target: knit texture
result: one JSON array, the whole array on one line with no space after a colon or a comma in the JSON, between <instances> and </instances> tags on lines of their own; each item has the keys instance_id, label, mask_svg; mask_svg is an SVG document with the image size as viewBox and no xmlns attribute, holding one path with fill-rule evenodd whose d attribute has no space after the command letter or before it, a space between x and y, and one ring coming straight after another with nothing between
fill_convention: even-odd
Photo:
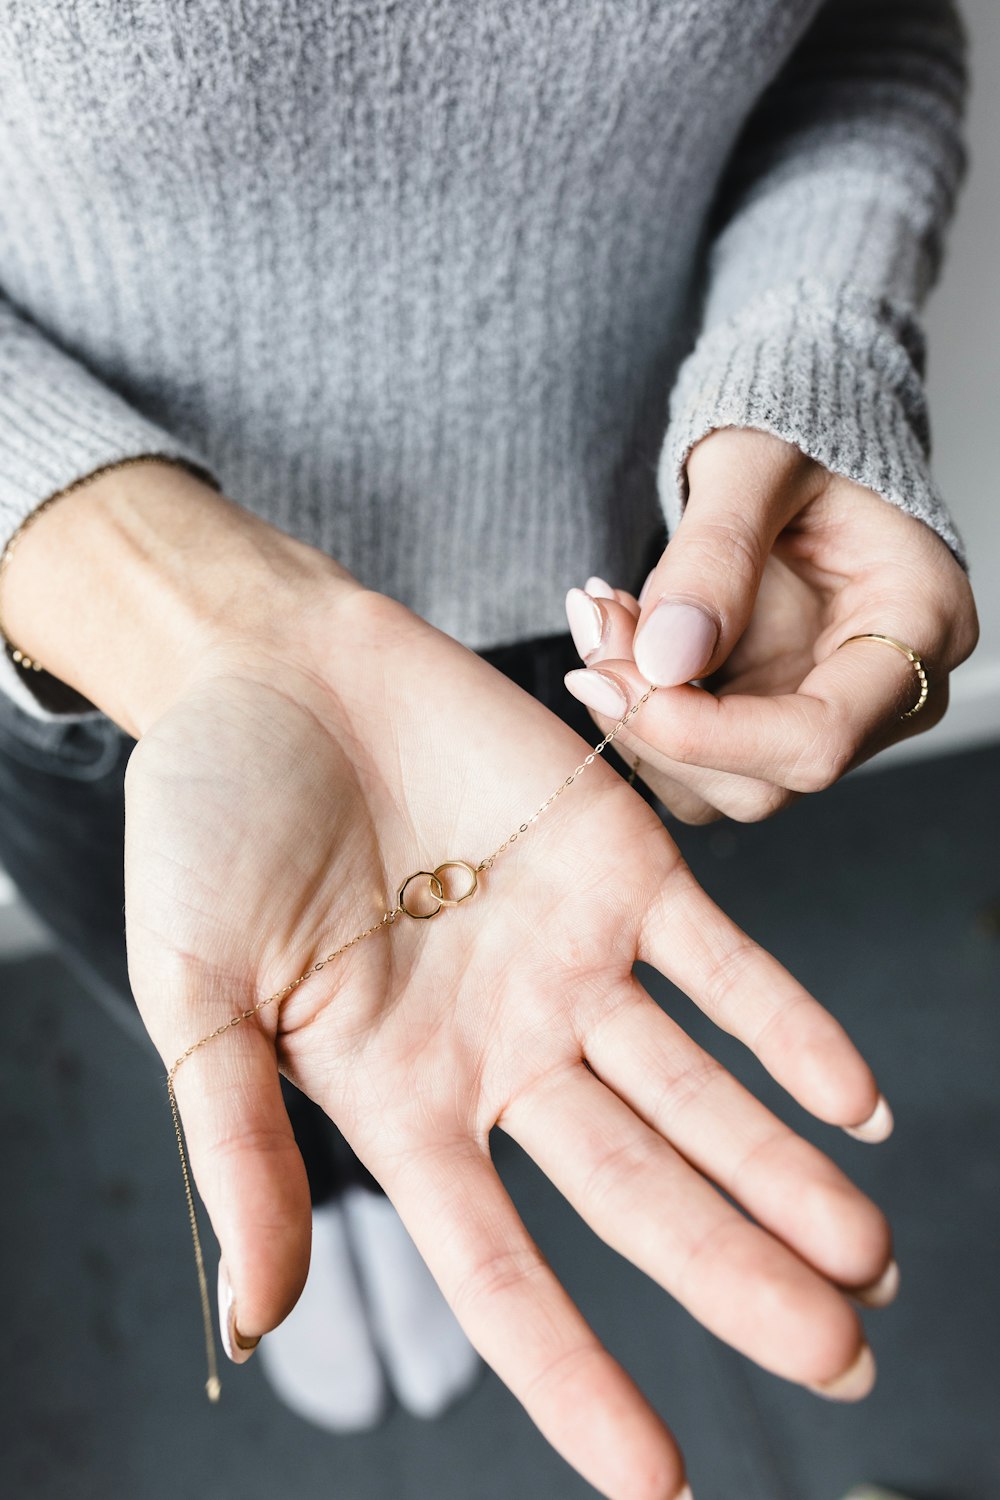
<instances>
[{"instance_id":1,"label":"knit texture","mask_svg":"<svg viewBox=\"0 0 1000 1500\"><path fill-rule=\"evenodd\" d=\"M594 572L637 587L659 531L675 526L685 499L684 463L692 445L714 426L767 428L930 524L961 557L961 546L930 472L919 309L935 277L963 163L964 40L949 0L517 0L464 6L456 0L242 0L139 0L125 8L93 0L6 0L0 38L0 546L46 496L101 464L155 451L202 466L226 493L475 649L565 630L564 591ZM0 688L44 718L30 680L0 656Z\"/></svg>"}]
</instances>

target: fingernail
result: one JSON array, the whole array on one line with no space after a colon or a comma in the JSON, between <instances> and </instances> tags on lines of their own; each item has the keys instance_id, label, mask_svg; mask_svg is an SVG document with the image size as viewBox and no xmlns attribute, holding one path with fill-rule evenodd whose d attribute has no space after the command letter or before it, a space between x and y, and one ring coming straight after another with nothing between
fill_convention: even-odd
<instances>
[{"instance_id":1,"label":"fingernail","mask_svg":"<svg viewBox=\"0 0 1000 1500\"><path fill-rule=\"evenodd\" d=\"M892 1260L881 1277L867 1287L853 1291L853 1297L867 1307L880 1308L890 1305L896 1298L900 1283L900 1271L896 1261Z\"/></svg>"},{"instance_id":2,"label":"fingernail","mask_svg":"<svg viewBox=\"0 0 1000 1500\"><path fill-rule=\"evenodd\" d=\"M565 674L564 681L567 688L578 700L602 714L618 720L629 706L624 695L610 677L594 669L576 669Z\"/></svg>"},{"instance_id":3,"label":"fingernail","mask_svg":"<svg viewBox=\"0 0 1000 1500\"><path fill-rule=\"evenodd\" d=\"M694 1500L693 1494L690 1486L686 1485L685 1486L682 1491L677 1494L674 1500Z\"/></svg>"},{"instance_id":4,"label":"fingernail","mask_svg":"<svg viewBox=\"0 0 1000 1500\"><path fill-rule=\"evenodd\" d=\"M585 586L586 593L596 597L614 599L615 595L613 588L603 579L597 575L593 575L587 579Z\"/></svg>"},{"instance_id":5,"label":"fingernail","mask_svg":"<svg viewBox=\"0 0 1000 1500\"><path fill-rule=\"evenodd\" d=\"M634 646L634 660L641 674L648 682L663 686L673 686L688 682L703 673L715 649L718 638L718 626L704 611L696 606L664 600L657 605L637 633Z\"/></svg>"},{"instance_id":6,"label":"fingernail","mask_svg":"<svg viewBox=\"0 0 1000 1500\"><path fill-rule=\"evenodd\" d=\"M875 1383L876 1368L873 1354L869 1346L865 1343L853 1364L844 1373L827 1383L814 1385L810 1387L815 1393L829 1400L842 1401L856 1401L867 1395Z\"/></svg>"},{"instance_id":7,"label":"fingernail","mask_svg":"<svg viewBox=\"0 0 1000 1500\"><path fill-rule=\"evenodd\" d=\"M220 1331L223 1347L228 1358L235 1364L241 1364L247 1361L260 1341L260 1336L253 1338L246 1338L239 1333L236 1323L236 1309L234 1296L224 1264L220 1259L218 1274L218 1296Z\"/></svg>"},{"instance_id":8,"label":"fingernail","mask_svg":"<svg viewBox=\"0 0 1000 1500\"><path fill-rule=\"evenodd\" d=\"M570 630L576 649L584 660L599 646L604 630L604 616L594 599L582 589L571 587L566 596L565 607Z\"/></svg>"},{"instance_id":9,"label":"fingernail","mask_svg":"<svg viewBox=\"0 0 1000 1500\"><path fill-rule=\"evenodd\" d=\"M641 607L644 604L645 598L655 571L655 568L649 571L638 595L637 600ZM683 1497L679 1497L679 1500L683 1500Z\"/></svg>"},{"instance_id":10,"label":"fingernail","mask_svg":"<svg viewBox=\"0 0 1000 1500\"><path fill-rule=\"evenodd\" d=\"M868 1143L882 1142L890 1136L895 1125L890 1106L881 1094L875 1108L870 1118L857 1127L844 1127L846 1133L853 1138Z\"/></svg>"}]
</instances>

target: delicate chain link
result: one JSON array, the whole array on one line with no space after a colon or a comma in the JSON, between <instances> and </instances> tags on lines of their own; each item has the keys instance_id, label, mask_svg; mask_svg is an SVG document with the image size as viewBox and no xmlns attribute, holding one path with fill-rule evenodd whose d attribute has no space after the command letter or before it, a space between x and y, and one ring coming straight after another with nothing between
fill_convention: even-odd
<instances>
[{"instance_id":1,"label":"delicate chain link","mask_svg":"<svg viewBox=\"0 0 1000 1500\"><path fill-rule=\"evenodd\" d=\"M210 1401L218 1401L221 1391L210 1302L191 1176L174 1084L178 1069L195 1053L230 1030L254 1018L266 1008L285 999L309 978L356 944L392 925L399 914L418 915L399 901L380 919L333 950L290 983L249 1008L238 1013L191 1045L177 1058L167 1074L166 1085L177 1142L196 1263L208 1367L206 1391ZM492 867L496 860L599 756L657 689L652 684L566 779L548 796L527 821L523 822L490 854L473 867L476 875ZM634 783L639 763L637 757L628 779L630 785ZM455 905L459 902L447 901L442 905Z\"/></svg>"},{"instance_id":2,"label":"delicate chain link","mask_svg":"<svg viewBox=\"0 0 1000 1500\"><path fill-rule=\"evenodd\" d=\"M542 814L605 749L656 689L652 684L646 691L577 767L545 800L526 822L522 823L514 832L476 867L477 873L491 867L498 856L522 834L526 832L531 824ZM629 784L634 784L638 763L637 759L629 777Z\"/></svg>"},{"instance_id":3,"label":"delicate chain link","mask_svg":"<svg viewBox=\"0 0 1000 1500\"><path fill-rule=\"evenodd\" d=\"M210 1401L217 1402L221 1391L221 1383L219 1377L212 1316L195 1204L182 1127L173 1082L173 1069L167 1080L167 1090L182 1171L184 1190L195 1256L204 1333L208 1374L206 1382L206 1392Z\"/></svg>"}]
</instances>

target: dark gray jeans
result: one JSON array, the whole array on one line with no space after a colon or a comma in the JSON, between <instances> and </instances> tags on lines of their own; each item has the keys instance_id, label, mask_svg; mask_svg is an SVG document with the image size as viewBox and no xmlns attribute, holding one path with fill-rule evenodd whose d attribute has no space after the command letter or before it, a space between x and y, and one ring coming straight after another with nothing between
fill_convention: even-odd
<instances>
[{"instance_id":1,"label":"dark gray jeans","mask_svg":"<svg viewBox=\"0 0 1000 1500\"><path fill-rule=\"evenodd\" d=\"M103 1000L136 1030L137 1016L128 980L125 943L123 860L125 765L135 742L106 718L79 722L41 721L24 712L0 692L0 859L25 901L47 925L61 951L90 993ZM581 664L567 633L480 652L484 658L538 698L593 744L598 737L588 713L564 688L563 673ZM324 1201L355 1181L374 1189L378 1186L319 1108L283 1079L285 1101L306 1166L314 1203Z\"/></svg>"}]
</instances>

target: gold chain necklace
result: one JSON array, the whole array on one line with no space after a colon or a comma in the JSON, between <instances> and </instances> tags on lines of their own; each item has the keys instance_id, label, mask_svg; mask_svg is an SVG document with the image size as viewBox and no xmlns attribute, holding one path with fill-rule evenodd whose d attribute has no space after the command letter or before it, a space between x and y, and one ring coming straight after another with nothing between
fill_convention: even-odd
<instances>
[{"instance_id":1,"label":"gold chain necklace","mask_svg":"<svg viewBox=\"0 0 1000 1500\"><path fill-rule=\"evenodd\" d=\"M185 1061L204 1046L252 1018L272 1004L279 1004L311 976L364 939L391 926L401 913L418 920L429 920L447 906L458 906L478 889L479 877L542 814L605 749L656 689L653 684L628 710L603 739L533 813L492 852L475 865L460 859L443 860L433 871L420 870L407 877L398 890L395 904L378 922L361 931L325 956L288 985L234 1016L187 1048L177 1059L167 1074L166 1085L178 1148L198 1278L208 1370L206 1392L210 1401L217 1402L221 1393L212 1316L190 1170L174 1085L177 1073ZM423 876L435 907L425 912L411 908L407 903L407 889ZM467 888L457 897L447 897L441 875L451 869L463 869L470 878ZM638 758L627 781L634 784Z\"/></svg>"}]
</instances>

